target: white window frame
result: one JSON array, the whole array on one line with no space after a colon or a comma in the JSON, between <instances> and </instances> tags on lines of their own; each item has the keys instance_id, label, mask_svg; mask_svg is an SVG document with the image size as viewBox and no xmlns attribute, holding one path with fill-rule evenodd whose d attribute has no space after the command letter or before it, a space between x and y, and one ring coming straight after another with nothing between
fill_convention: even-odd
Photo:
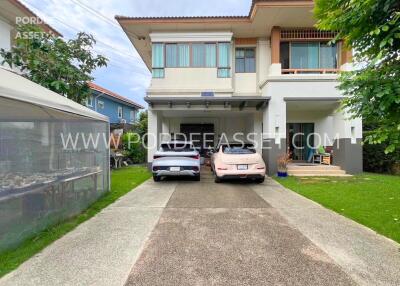
<instances>
[{"instance_id":1,"label":"white window frame","mask_svg":"<svg viewBox=\"0 0 400 286\"><path fill-rule=\"evenodd\" d=\"M98 100L97 103L97 107L101 109L104 109L104 101Z\"/></svg>"},{"instance_id":2,"label":"white window frame","mask_svg":"<svg viewBox=\"0 0 400 286\"><path fill-rule=\"evenodd\" d=\"M122 106L118 106L118 112L117 110L118 114L118 118L121 119L123 118L123 107Z\"/></svg>"},{"instance_id":3,"label":"white window frame","mask_svg":"<svg viewBox=\"0 0 400 286\"><path fill-rule=\"evenodd\" d=\"M131 122L135 122L135 118L136 120L135 116L135 112L136 111L132 110L130 112L130 120Z\"/></svg>"},{"instance_id":4,"label":"white window frame","mask_svg":"<svg viewBox=\"0 0 400 286\"><path fill-rule=\"evenodd\" d=\"M91 107L93 107L93 96L91 95L87 97L86 100L86 106ZM89 100L90 98L90 102Z\"/></svg>"}]
</instances>

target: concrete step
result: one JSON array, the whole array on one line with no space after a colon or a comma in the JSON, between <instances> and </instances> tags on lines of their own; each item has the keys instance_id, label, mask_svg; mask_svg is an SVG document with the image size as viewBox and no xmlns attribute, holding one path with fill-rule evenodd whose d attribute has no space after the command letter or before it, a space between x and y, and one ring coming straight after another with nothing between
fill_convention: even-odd
<instances>
[{"instance_id":1,"label":"concrete step","mask_svg":"<svg viewBox=\"0 0 400 286\"><path fill-rule=\"evenodd\" d=\"M341 170L340 166L326 165L313 165L305 166L293 165L289 165L288 168L288 170L311 170L309 169L316 170Z\"/></svg>"},{"instance_id":2,"label":"concrete step","mask_svg":"<svg viewBox=\"0 0 400 286\"><path fill-rule=\"evenodd\" d=\"M304 177L315 177L313 176L322 177L350 177L353 175L345 174L347 173L341 174L342 173L337 174L333 173L299 173L293 174L287 173L291 176Z\"/></svg>"},{"instance_id":3,"label":"concrete step","mask_svg":"<svg viewBox=\"0 0 400 286\"><path fill-rule=\"evenodd\" d=\"M291 169L293 170L288 170L288 173L294 174L303 173L317 173L334 174L343 174L347 173L345 171L340 169L324 170L305 169L301 169L295 170Z\"/></svg>"}]
</instances>

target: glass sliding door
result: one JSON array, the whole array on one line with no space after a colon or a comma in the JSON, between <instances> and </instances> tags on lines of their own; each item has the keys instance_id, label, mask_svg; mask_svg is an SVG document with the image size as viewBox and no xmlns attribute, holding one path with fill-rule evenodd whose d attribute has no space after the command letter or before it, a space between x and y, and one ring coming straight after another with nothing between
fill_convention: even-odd
<instances>
[{"instance_id":1,"label":"glass sliding door","mask_svg":"<svg viewBox=\"0 0 400 286\"><path fill-rule=\"evenodd\" d=\"M287 141L288 149L291 155L291 159L295 161L309 161L312 153L312 149L314 148L314 123L287 123Z\"/></svg>"},{"instance_id":2,"label":"glass sliding door","mask_svg":"<svg viewBox=\"0 0 400 286\"><path fill-rule=\"evenodd\" d=\"M298 69L319 69L319 43L310 42L308 43L291 43L291 68Z\"/></svg>"}]
</instances>

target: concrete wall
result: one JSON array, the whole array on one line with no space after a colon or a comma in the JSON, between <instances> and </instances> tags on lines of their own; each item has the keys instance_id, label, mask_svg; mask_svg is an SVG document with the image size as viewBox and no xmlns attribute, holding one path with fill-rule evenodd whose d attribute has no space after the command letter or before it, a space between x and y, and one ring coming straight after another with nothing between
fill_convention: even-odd
<instances>
[{"instance_id":1,"label":"concrete wall","mask_svg":"<svg viewBox=\"0 0 400 286\"><path fill-rule=\"evenodd\" d=\"M11 33L12 27L7 23L0 18L0 48L2 48L8 50L10 49L11 45Z\"/></svg>"},{"instance_id":2,"label":"concrete wall","mask_svg":"<svg viewBox=\"0 0 400 286\"><path fill-rule=\"evenodd\" d=\"M153 90L181 90L179 91L191 90L200 92L203 91L232 91L232 78L217 78L217 68L165 68L165 78L157 79L158 78L153 78L149 89L150 93Z\"/></svg>"}]
</instances>

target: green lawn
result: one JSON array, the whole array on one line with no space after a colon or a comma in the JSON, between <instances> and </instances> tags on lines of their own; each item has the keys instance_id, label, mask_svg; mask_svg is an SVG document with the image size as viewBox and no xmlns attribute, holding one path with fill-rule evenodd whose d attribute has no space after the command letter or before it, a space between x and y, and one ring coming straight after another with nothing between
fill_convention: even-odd
<instances>
[{"instance_id":1,"label":"green lawn","mask_svg":"<svg viewBox=\"0 0 400 286\"><path fill-rule=\"evenodd\" d=\"M78 226L78 225L87 220L112 203L120 197L124 195L146 180L151 177L151 173L147 171L147 167L128 167L116 171L112 171L111 176L111 191L107 193L81 214L58 225L51 227L32 238L26 241L15 250L0 253L0 277L20 266L19 265L37 253L50 244Z\"/></svg>"},{"instance_id":2,"label":"green lawn","mask_svg":"<svg viewBox=\"0 0 400 286\"><path fill-rule=\"evenodd\" d=\"M400 242L400 176L394 176L365 173L354 177L300 177L276 178L277 181L286 187L342 215L360 223L393 240Z\"/></svg>"}]
</instances>

